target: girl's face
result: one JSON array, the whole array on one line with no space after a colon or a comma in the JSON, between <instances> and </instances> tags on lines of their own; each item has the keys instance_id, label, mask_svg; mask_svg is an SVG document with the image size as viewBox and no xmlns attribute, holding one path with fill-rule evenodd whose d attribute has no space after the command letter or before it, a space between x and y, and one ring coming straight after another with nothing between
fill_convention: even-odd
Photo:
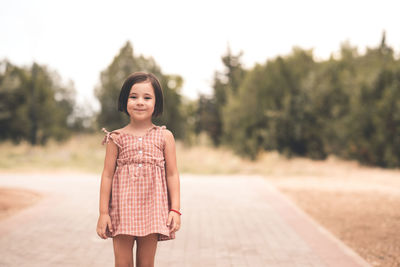
<instances>
[{"instance_id":1,"label":"girl's face","mask_svg":"<svg viewBox=\"0 0 400 267\"><path fill-rule=\"evenodd\" d=\"M148 81L144 81L146 82L137 83L132 86L127 103L127 110L131 118L138 120L142 120L151 119L152 115L154 111L155 103L155 97L154 90L152 84Z\"/></svg>"}]
</instances>

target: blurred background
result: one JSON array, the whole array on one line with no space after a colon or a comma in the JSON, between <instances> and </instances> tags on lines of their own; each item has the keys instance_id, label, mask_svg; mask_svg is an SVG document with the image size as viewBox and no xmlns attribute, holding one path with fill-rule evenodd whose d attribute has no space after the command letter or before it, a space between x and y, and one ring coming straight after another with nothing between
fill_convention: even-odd
<instances>
[{"instance_id":1,"label":"blurred background","mask_svg":"<svg viewBox=\"0 0 400 267\"><path fill-rule=\"evenodd\" d=\"M400 146L400 45L398 1L201 1L196 3L189 1L36 1L19 0L0 2L0 172L53 172L57 171L101 173L104 157L101 127L113 130L128 123L127 115L117 112L117 100L122 83L129 74L136 71L153 72L161 81L164 92L164 115L152 122L158 125L166 125L174 134L177 144L178 166L181 173L222 174L259 174L269 177L286 178L272 181L283 191L292 196L312 214L315 203L328 196L326 192L319 194L314 182L313 189L296 187L307 174L320 183L322 178L347 179L350 172L354 173L360 187L367 183L399 188ZM383 215L388 220L385 235L394 238L389 229L399 229L397 205L400 198L397 190L396 197L388 199L380 195L367 206L385 203L392 208ZM384 240L390 244L379 251L393 255L385 264L399 264L399 239L388 239L376 234L374 241ZM360 243L361 234L348 240L356 247L371 245L371 240ZM323 220L324 205L314 212L317 219ZM378 265L388 259L375 256L370 260ZM365 258L378 250L362 248ZM358 221L374 221L371 213L369 219L357 217ZM337 219L332 217L329 221L336 230ZM329 204L337 200L338 194L330 196ZM348 195L342 202L353 200L355 195ZM292 182L288 177L296 177L296 182ZM370 176L372 170L381 172ZM352 211L359 209L359 201Z\"/></svg>"},{"instance_id":2,"label":"blurred background","mask_svg":"<svg viewBox=\"0 0 400 267\"><path fill-rule=\"evenodd\" d=\"M391 168L400 167L400 63L399 59L400 37L396 28L399 22L395 12L398 6L395 1L344 2L336 1L329 5L316 1L271 3L256 1L221 1L192 4L182 1L117 1L111 5L108 1L89 2L15 1L2 3L0 37L0 139L14 144L47 145L51 140L69 142L83 133L98 133L102 127L113 129L123 126L127 121L127 116L117 112L116 104L122 81L132 72L141 70L155 73L161 79L165 95L165 114L154 123L167 125L185 145L198 144L201 140L215 147L226 147L241 157L255 160L262 151L276 151L285 156L302 156L314 159L324 159L329 155L356 160L364 164ZM2 159L0 168L14 167L16 162ZM81 155L62 155L62 162L69 158Z\"/></svg>"}]
</instances>

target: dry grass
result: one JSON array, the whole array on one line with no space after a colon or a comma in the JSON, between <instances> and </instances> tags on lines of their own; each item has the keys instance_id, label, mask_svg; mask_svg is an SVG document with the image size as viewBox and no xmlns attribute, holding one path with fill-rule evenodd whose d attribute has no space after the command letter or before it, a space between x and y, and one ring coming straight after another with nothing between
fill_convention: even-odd
<instances>
[{"instance_id":1,"label":"dry grass","mask_svg":"<svg viewBox=\"0 0 400 267\"><path fill-rule=\"evenodd\" d=\"M0 143L0 171L5 172L52 172L59 171L100 173L103 167L105 147L100 144L104 136L101 134L93 135L77 135L63 143L49 142L45 147L37 146L32 146L26 143L15 145L10 142L6 142ZM198 138L195 146L186 146L178 140L176 144L178 168L181 173L211 174L259 174L268 175L276 172L275 164L284 159L276 153L269 153L264 156L257 162L253 162L243 159L236 155L226 148L220 148L216 149L209 146L209 140L203 135ZM292 168L293 174L300 173L298 169Z\"/></svg>"},{"instance_id":2,"label":"dry grass","mask_svg":"<svg viewBox=\"0 0 400 267\"><path fill-rule=\"evenodd\" d=\"M180 142L176 142L178 167L181 173L210 174L257 174L262 175L296 203L305 211L374 266L400 266L400 192L400 170L390 170L361 166L357 162L345 161L332 157L322 161L315 161L303 158L293 158L289 160L275 152L262 153L257 163L242 159L232 153L229 149L221 148L215 149L210 147L206 137L200 136L196 146L189 147ZM0 172L39 172L72 171L101 173L105 149L101 144L103 135L98 135L79 135L62 144L51 143L45 147L32 147L26 144L14 145L7 143L0 144Z\"/></svg>"},{"instance_id":3,"label":"dry grass","mask_svg":"<svg viewBox=\"0 0 400 267\"><path fill-rule=\"evenodd\" d=\"M50 142L45 146L32 146L26 143L15 145L10 142L5 142L0 144L0 171L5 172L43 172L66 171L92 172L97 173L101 172L104 158L105 148L101 145L102 135L77 135L67 141L62 143Z\"/></svg>"}]
</instances>

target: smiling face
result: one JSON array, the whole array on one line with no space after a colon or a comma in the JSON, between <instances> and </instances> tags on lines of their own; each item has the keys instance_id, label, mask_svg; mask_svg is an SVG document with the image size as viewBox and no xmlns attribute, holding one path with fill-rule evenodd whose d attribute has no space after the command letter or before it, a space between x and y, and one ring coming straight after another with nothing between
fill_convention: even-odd
<instances>
[{"instance_id":1,"label":"smiling face","mask_svg":"<svg viewBox=\"0 0 400 267\"><path fill-rule=\"evenodd\" d=\"M127 103L127 111L131 118L135 120L142 120L151 119L152 115L154 111L155 103L155 97L154 90L152 84L148 81L143 81L145 82L136 83L132 86L130 91L129 96Z\"/></svg>"}]
</instances>

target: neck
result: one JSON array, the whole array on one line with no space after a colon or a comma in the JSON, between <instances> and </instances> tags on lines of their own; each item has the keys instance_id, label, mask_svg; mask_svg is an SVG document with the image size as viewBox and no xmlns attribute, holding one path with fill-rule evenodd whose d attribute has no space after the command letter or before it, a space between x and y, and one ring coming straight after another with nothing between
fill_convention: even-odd
<instances>
[{"instance_id":1,"label":"neck","mask_svg":"<svg viewBox=\"0 0 400 267\"><path fill-rule=\"evenodd\" d=\"M152 127L153 124L151 120L141 120L143 121L133 120L131 117L130 121L129 126L136 129L147 129L151 127Z\"/></svg>"}]
</instances>

